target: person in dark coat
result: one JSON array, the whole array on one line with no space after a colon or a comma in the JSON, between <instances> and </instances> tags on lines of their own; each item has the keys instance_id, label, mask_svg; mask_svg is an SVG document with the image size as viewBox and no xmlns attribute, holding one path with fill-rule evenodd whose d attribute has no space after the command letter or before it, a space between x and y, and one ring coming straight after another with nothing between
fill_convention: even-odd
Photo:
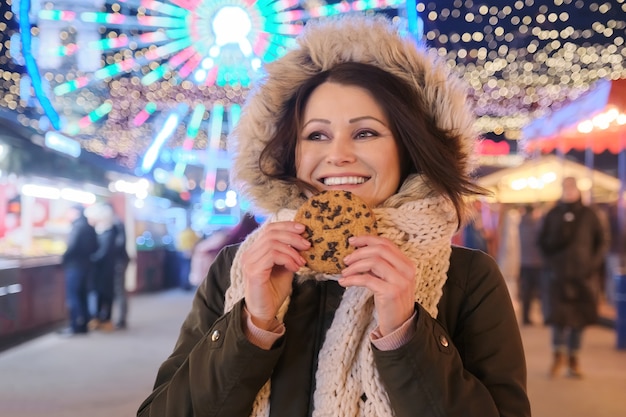
<instances>
[{"instance_id":1,"label":"person in dark coat","mask_svg":"<svg viewBox=\"0 0 626 417\"><path fill-rule=\"evenodd\" d=\"M90 256L97 250L97 239L95 230L88 222L84 214L84 207L78 205L71 207L69 215L73 219L70 233L67 242L67 247L62 256L62 265L64 269L66 284L66 300L69 316L69 327L61 332L66 335L83 334L88 332L87 324L90 318L88 307L88 285L91 268Z\"/></svg>"},{"instance_id":2,"label":"person in dark coat","mask_svg":"<svg viewBox=\"0 0 626 417\"><path fill-rule=\"evenodd\" d=\"M543 308L543 303L544 297L542 289L542 273L543 259L538 242L538 238L542 223L541 211L530 203L524 207L524 211L520 219L519 228L520 250L519 299L520 299L522 312L522 323L526 325L532 324L530 313L533 300L538 299L542 307L541 311L545 318L547 314L547 310Z\"/></svg>"},{"instance_id":3,"label":"person in dark coat","mask_svg":"<svg viewBox=\"0 0 626 417\"><path fill-rule=\"evenodd\" d=\"M128 301L125 282L126 272L130 259L126 247L126 238L125 225L119 218L115 218L114 222L115 238L115 242L114 246L115 250L114 281L114 304L118 313L116 318L115 329L124 329L127 327Z\"/></svg>"},{"instance_id":4,"label":"person in dark coat","mask_svg":"<svg viewBox=\"0 0 626 417\"><path fill-rule=\"evenodd\" d=\"M97 234L98 248L89 258L92 263L93 269L93 289L96 295L96 310L89 324L90 329L97 329L107 331L112 331L114 327L111 321L114 296L114 283L116 259L116 250L115 246L116 238L116 230L114 226L115 217L111 206L107 204L96 204L86 209L85 214L91 225L93 225Z\"/></svg>"},{"instance_id":5,"label":"person in dark coat","mask_svg":"<svg viewBox=\"0 0 626 417\"><path fill-rule=\"evenodd\" d=\"M549 277L549 298L550 302L548 322L552 325L552 337L553 361L549 373L552 377L556 376L567 361L569 376L578 378L582 376L580 371L579 354L584 327L597 322L597 286L595 275L604 259L603 244L604 232L595 211L583 204L576 178L566 176L562 183L563 190L561 199L546 215L540 232L538 242L546 262L546 272Z\"/></svg>"},{"instance_id":6,"label":"person in dark coat","mask_svg":"<svg viewBox=\"0 0 626 417\"><path fill-rule=\"evenodd\" d=\"M481 251L451 246L452 237L469 217L469 199L487 192L471 180L473 153L477 137L467 94L443 62L400 32L388 18L357 15L308 22L292 49L266 67L264 80L249 94L229 143L233 145L232 183L259 213L268 218L239 245L223 248L198 288L172 353L159 368L152 392L137 410L140 417L293 417L330 416L353 417L473 416L480 417L529 417L530 407L526 389L526 367L520 333L507 286L493 258ZM301 253L313 243L303 237L305 225L294 220L298 209L311 197L322 190L349 191L372 209L377 222L377 233L338 240L354 249L337 275L314 270ZM321 226L315 233L328 238Z\"/></svg>"}]
</instances>

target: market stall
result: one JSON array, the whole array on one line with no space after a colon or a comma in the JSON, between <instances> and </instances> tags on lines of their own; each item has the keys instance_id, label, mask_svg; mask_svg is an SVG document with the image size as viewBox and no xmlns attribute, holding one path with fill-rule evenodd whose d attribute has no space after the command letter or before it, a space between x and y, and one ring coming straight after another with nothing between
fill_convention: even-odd
<instances>
[{"instance_id":1,"label":"market stall","mask_svg":"<svg viewBox=\"0 0 626 417\"><path fill-rule=\"evenodd\" d=\"M617 176L620 181L621 186L617 201L619 229L626 230L626 203L624 199L626 191L626 79L598 81L587 93L558 110L529 124L522 132L522 145L528 153L544 153L555 152L561 156L572 150L585 151L585 164L589 169L594 167L594 155L607 151L618 155L617 162ZM621 243L626 250L626 242Z\"/></svg>"},{"instance_id":2,"label":"market stall","mask_svg":"<svg viewBox=\"0 0 626 417\"><path fill-rule=\"evenodd\" d=\"M502 169L478 179L478 184L490 190L493 194L491 199L496 202L503 203L522 203L554 202L560 198L562 189L561 184L562 179L569 176L576 177L579 181L579 187L588 200L598 203L614 202L618 200L621 184L618 179L600 171L589 168L582 164L553 155L545 155L537 158L527 160L518 166Z\"/></svg>"},{"instance_id":3,"label":"market stall","mask_svg":"<svg viewBox=\"0 0 626 417\"><path fill-rule=\"evenodd\" d=\"M585 168L591 172L595 162L595 155L608 152L617 155L617 179L619 186L617 193L610 192L608 196L613 197L616 225L612 231L608 270L614 277L607 277L607 300L613 303L616 299L616 294L612 292L614 278L626 279L623 273L626 269L626 96L626 79L599 80L587 93L546 117L535 120L522 130L522 144L527 152L538 154L553 152L562 157L571 151L583 151L585 155ZM594 189L605 188L607 182L594 172L589 178ZM611 307L609 315L614 321L615 310ZM626 312L622 321L626 324Z\"/></svg>"},{"instance_id":4,"label":"market stall","mask_svg":"<svg viewBox=\"0 0 626 417\"><path fill-rule=\"evenodd\" d=\"M571 150L591 151L597 154L606 151L617 154L626 148L626 79L598 81L587 93L563 107L545 117L535 120L524 128L522 132L522 144L526 151L533 152L548 153L554 151L564 154Z\"/></svg>"}]
</instances>

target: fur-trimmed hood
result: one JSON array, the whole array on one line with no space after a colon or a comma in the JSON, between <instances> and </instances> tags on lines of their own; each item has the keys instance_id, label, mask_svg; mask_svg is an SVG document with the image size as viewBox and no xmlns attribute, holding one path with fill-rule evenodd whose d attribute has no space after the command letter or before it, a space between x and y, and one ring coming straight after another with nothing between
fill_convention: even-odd
<instances>
[{"instance_id":1,"label":"fur-trimmed hood","mask_svg":"<svg viewBox=\"0 0 626 417\"><path fill-rule=\"evenodd\" d=\"M453 132L454 148L467 175L473 170L474 145L478 136L473 128L474 116L468 104L465 88L459 79L451 74L445 64L437 59L435 53L418 44L412 38L400 36L395 25L382 16L347 15L339 18L329 18L308 22L293 48L281 58L265 66L266 74L249 93L239 121L228 140L233 159L231 178L234 185L254 206L265 214L274 213L283 208L295 209L301 205L303 198L297 186L284 183L264 175L259 168L259 159L261 152L276 130L276 126L285 104L296 92L300 85L314 75L344 62L358 62L374 65L398 77L411 86L423 97L432 112L427 118L435 121L439 128ZM412 198L422 198L421 193Z\"/></svg>"}]
</instances>

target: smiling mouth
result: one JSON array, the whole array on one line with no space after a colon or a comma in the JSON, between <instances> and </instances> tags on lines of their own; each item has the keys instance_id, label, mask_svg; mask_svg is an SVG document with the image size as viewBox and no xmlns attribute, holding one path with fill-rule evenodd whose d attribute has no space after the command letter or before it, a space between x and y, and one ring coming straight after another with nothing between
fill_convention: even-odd
<instances>
[{"instance_id":1,"label":"smiling mouth","mask_svg":"<svg viewBox=\"0 0 626 417\"><path fill-rule=\"evenodd\" d=\"M333 177L321 178L320 180L323 184L327 186L346 185L356 185L363 184L371 178L367 177L351 176L347 176L345 177Z\"/></svg>"}]
</instances>

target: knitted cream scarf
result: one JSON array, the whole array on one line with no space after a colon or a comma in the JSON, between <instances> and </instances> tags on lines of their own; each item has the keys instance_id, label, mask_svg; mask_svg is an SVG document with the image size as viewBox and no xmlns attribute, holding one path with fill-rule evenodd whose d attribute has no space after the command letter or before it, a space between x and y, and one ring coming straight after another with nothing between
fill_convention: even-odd
<instances>
[{"instance_id":1,"label":"knitted cream scarf","mask_svg":"<svg viewBox=\"0 0 626 417\"><path fill-rule=\"evenodd\" d=\"M371 416L386 417L394 415L374 363L369 335L377 326L372 293L367 288L351 287L346 289L319 354L314 405L313 417L344 417ZM374 212L378 223L378 234L396 243L405 255L414 261L417 267L416 277L415 300L421 304L432 317L437 316L437 306L442 294L442 288L447 278L452 236L456 228L456 213L448 199L441 197L429 197L417 200L405 202L396 207L375 208ZM231 271L231 285L226 294L225 311L229 311L243 297L244 287L239 257L258 235L259 229L248 237L236 254ZM251 417L269 417L270 380L257 395ZM332 276L316 275L306 267L297 272L300 279L337 279ZM295 210L281 210L267 222L293 219ZM278 315L281 320L288 308L288 298ZM367 399L364 403L361 398L364 393Z\"/></svg>"}]
</instances>

